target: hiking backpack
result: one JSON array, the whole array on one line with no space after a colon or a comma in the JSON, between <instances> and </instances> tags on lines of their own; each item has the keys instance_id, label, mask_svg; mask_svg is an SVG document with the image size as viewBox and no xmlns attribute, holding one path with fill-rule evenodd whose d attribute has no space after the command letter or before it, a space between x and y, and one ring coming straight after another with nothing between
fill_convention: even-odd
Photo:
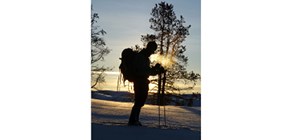
<instances>
[{"instance_id":1,"label":"hiking backpack","mask_svg":"<svg viewBox=\"0 0 300 140\"><path fill-rule=\"evenodd\" d=\"M121 59L121 63L119 67L119 68L123 76L123 81L124 83L127 79L129 82L133 82L135 78L135 69L134 64L135 58L138 53L139 52L130 48L127 48L122 51L120 61Z\"/></svg>"}]
</instances>

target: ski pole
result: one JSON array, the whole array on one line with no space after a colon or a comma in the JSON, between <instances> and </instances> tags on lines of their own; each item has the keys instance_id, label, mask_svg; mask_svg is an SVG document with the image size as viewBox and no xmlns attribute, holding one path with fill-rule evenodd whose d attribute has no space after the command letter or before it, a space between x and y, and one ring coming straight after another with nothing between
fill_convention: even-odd
<instances>
[{"instance_id":1,"label":"ski pole","mask_svg":"<svg viewBox=\"0 0 300 140\"><path fill-rule=\"evenodd\" d=\"M164 121L166 127L166 116L165 101L165 90L166 76L166 69L163 74L163 78L162 89L162 98L164 110Z\"/></svg>"},{"instance_id":2,"label":"ski pole","mask_svg":"<svg viewBox=\"0 0 300 140\"><path fill-rule=\"evenodd\" d=\"M161 73L159 73L158 76L158 89L157 98L158 110L159 124L159 128L160 126L160 103L161 97L160 99L161 85Z\"/></svg>"}]
</instances>

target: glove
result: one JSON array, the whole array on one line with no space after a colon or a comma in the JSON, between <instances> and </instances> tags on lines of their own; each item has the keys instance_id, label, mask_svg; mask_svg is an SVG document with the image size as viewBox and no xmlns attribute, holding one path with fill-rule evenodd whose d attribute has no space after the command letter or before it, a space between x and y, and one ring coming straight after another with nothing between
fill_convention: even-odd
<instances>
[{"instance_id":1,"label":"glove","mask_svg":"<svg viewBox=\"0 0 300 140\"><path fill-rule=\"evenodd\" d=\"M154 69L158 69L163 66L160 65L162 64L157 63L154 67L156 68Z\"/></svg>"},{"instance_id":2,"label":"glove","mask_svg":"<svg viewBox=\"0 0 300 140\"><path fill-rule=\"evenodd\" d=\"M160 65L162 64L157 63L154 67L157 72L160 73L164 72L165 69Z\"/></svg>"},{"instance_id":3,"label":"glove","mask_svg":"<svg viewBox=\"0 0 300 140\"><path fill-rule=\"evenodd\" d=\"M161 66L159 69L159 72L162 73L165 71L164 67Z\"/></svg>"}]
</instances>

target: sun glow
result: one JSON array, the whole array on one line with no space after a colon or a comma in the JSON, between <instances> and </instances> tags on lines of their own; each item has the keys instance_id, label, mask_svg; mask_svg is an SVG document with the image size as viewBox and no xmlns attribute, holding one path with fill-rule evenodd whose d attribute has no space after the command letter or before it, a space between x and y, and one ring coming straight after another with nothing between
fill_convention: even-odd
<instances>
[{"instance_id":1,"label":"sun glow","mask_svg":"<svg viewBox=\"0 0 300 140\"><path fill-rule=\"evenodd\" d=\"M150 83L149 86L149 91L153 92L157 92L156 88L155 90L156 85L152 83Z\"/></svg>"}]
</instances>

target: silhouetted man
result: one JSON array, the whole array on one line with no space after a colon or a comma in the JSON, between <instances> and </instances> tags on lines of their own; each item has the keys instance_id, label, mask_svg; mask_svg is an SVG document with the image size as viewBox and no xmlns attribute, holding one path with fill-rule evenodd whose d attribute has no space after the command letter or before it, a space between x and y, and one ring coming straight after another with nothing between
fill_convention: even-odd
<instances>
[{"instance_id":1,"label":"silhouetted man","mask_svg":"<svg viewBox=\"0 0 300 140\"><path fill-rule=\"evenodd\" d=\"M149 82L148 77L151 75L155 75L159 73L159 72L164 70L163 69L160 65L161 64L156 64L155 67L150 67L150 58L149 60L150 55L154 54L154 53L157 48L157 44L153 41L148 43L145 49L143 49L136 55L134 63L135 71L135 77L136 77L133 83L134 83L134 92L135 96L134 105L131 112L128 124L129 125L141 126L141 124L139 121L139 117L141 108L143 107L146 101L148 94L149 86Z\"/></svg>"}]
</instances>

